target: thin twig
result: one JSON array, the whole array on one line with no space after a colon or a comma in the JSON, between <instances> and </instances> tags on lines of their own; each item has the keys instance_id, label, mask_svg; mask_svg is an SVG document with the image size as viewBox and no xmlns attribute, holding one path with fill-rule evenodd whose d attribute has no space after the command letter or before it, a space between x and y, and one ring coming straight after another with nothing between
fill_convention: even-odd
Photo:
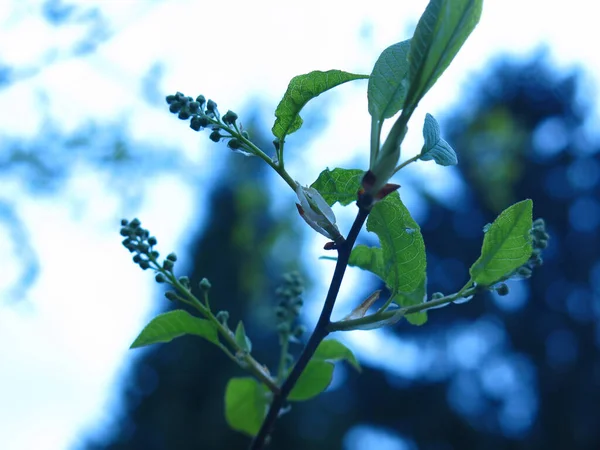
<instances>
[{"instance_id":1,"label":"thin twig","mask_svg":"<svg viewBox=\"0 0 600 450\"><path fill-rule=\"evenodd\" d=\"M263 449L267 439L272 432L279 413L287 398L321 342L329 333L328 328L331 316L348 263L351 252L357 237L369 213L367 208L359 207L358 213L346 240L340 243L337 248L338 258L332 279L324 305L315 328L298 360L280 389L279 393L274 394L272 402L266 417L257 435L250 446L250 450L259 450Z\"/></svg>"}]
</instances>

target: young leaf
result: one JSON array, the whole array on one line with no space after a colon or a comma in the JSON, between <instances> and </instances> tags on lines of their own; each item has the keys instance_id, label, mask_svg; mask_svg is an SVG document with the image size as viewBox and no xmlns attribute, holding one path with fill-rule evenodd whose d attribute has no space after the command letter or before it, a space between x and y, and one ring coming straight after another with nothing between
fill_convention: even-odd
<instances>
[{"instance_id":1,"label":"young leaf","mask_svg":"<svg viewBox=\"0 0 600 450\"><path fill-rule=\"evenodd\" d=\"M443 166L456 165L458 162L456 154L452 148L440 135L440 128L438 123L434 117L427 112L425 119L423 130L424 141L424 145L421 151L420 159L424 161L433 160L438 164Z\"/></svg>"},{"instance_id":2,"label":"young leaf","mask_svg":"<svg viewBox=\"0 0 600 450\"><path fill-rule=\"evenodd\" d=\"M291 401L304 401L318 395L328 387L332 378L334 367L332 363L324 361L311 360L308 364L292 390L288 398Z\"/></svg>"},{"instance_id":3,"label":"young leaf","mask_svg":"<svg viewBox=\"0 0 600 450\"><path fill-rule=\"evenodd\" d=\"M396 294L392 300L395 304L406 306L420 304L426 301L426 277L424 277L422 281L416 289L409 293L402 292ZM413 325L423 325L427 320L427 312L425 311L418 312L406 315L405 318Z\"/></svg>"},{"instance_id":4,"label":"young leaf","mask_svg":"<svg viewBox=\"0 0 600 450\"><path fill-rule=\"evenodd\" d=\"M351 364L357 371L361 371L361 368L354 354L350 349L340 342L334 339L329 339L321 341L313 357L314 361L334 361L344 360Z\"/></svg>"},{"instance_id":5,"label":"young leaf","mask_svg":"<svg viewBox=\"0 0 600 450\"><path fill-rule=\"evenodd\" d=\"M357 200L357 193L361 186L361 181L365 171L357 169L348 169L336 168L332 170L326 169L322 171L317 179L310 187L316 188L330 207L338 201L343 207Z\"/></svg>"},{"instance_id":6,"label":"young leaf","mask_svg":"<svg viewBox=\"0 0 600 450\"><path fill-rule=\"evenodd\" d=\"M368 110L373 119L380 122L395 115L403 107L408 85L407 75L409 70L408 55L410 47L410 39L387 47L381 54L375 64L369 80L367 93L368 97Z\"/></svg>"},{"instance_id":7,"label":"young leaf","mask_svg":"<svg viewBox=\"0 0 600 450\"><path fill-rule=\"evenodd\" d=\"M239 347L245 352L250 353L252 349L252 345L250 340L246 334L244 326L242 321L240 320L236 328L235 335L235 340Z\"/></svg>"},{"instance_id":8,"label":"young leaf","mask_svg":"<svg viewBox=\"0 0 600 450\"><path fill-rule=\"evenodd\" d=\"M409 212L402 202L398 193L394 192L375 205L367 221L367 230L376 233L380 240L384 265L385 280L396 292L411 292L418 288L425 278L426 263L425 248L419 225L411 217Z\"/></svg>"},{"instance_id":9,"label":"young leaf","mask_svg":"<svg viewBox=\"0 0 600 450\"><path fill-rule=\"evenodd\" d=\"M255 436L258 432L266 415L268 404L268 399L266 389L253 378L248 377L230 379L226 387L225 396L225 414L227 422L232 429L245 433L251 436Z\"/></svg>"},{"instance_id":10,"label":"young leaf","mask_svg":"<svg viewBox=\"0 0 600 450\"><path fill-rule=\"evenodd\" d=\"M369 247L362 245L356 245L352 250L348 265L351 266L360 268L371 272L380 278L385 281L387 277L387 271L385 270L385 266L382 249L377 247Z\"/></svg>"},{"instance_id":11,"label":"young leaf","mask_svg":"<svg viewBox=\"0 0 600 450\"><path fill-rule=\"evenodd\" d=\"M303 122L299 114L301 110L309 100L332 88L349 81L368 78L368 75L353 74L339 70L330 70L325 72L321 71L315 71L292 78L282 99L276 109L275 113L276 119L272 129L273 135L283 141L286 136L298 130L301 126Z\"/></svg>"},{"instance_id":12,"label":"young leaf","mask_svg":"<svg viewBox=\"0 0 600 450\"><path fill-rule=\"evenodd\" d=\"M137 348L156 343L164 343L169 342L173 339L186 334L196 335L204 338L213 343L218 344L218 337L217 330L214 324L207 320L195 317L183 310L175 310L158 315L148 323L132 344L130 348Z\"/></svg>"},{"instance_id":13,"label":"young leaf","mask_svg":"<svg viewBox=\"0 0 600 450\"><path fill-rule=\"evenodd\" d=\"M408 58L410 66L409 71L410 86L406 99L406 104L416 106L424 95L434 84L449 65L479 21L481 14L483 0L431 0L419 21L412 39Z\"/></svg>"},{"instance_id":14,"label":"young leaf","mask_svg":"<svg viewBox=\"0 0 600 450\"><path fill-rule=\"evenodd\" d=\"M370 271L382 279L390 290L396 293L392 301L400 306L407 306L422 303L425 294L426 262L424 242L418 225L412 218L400 199L399 194L394 192L375 205L367 221L367 230L377 233L381 244L381 248L358 245L353 249L348 264ZM411 324L420 325L426 321L426 313L418 313L405 316Z\"/></svg>"},{"instance_id":15,"label":"young leaf","mask_svg":"<svg viewBox=\"0 0 600 450\"><path fill-rule=\"evenodd\" d=\"M532 240L530 233L532 226L532 201L528 199L515 204L503 211L491 225L485 234L480 258L470 268L471 280L480 285L489 286L525 263L530 258L532 251Z\"/></svg>"}]
</instances>

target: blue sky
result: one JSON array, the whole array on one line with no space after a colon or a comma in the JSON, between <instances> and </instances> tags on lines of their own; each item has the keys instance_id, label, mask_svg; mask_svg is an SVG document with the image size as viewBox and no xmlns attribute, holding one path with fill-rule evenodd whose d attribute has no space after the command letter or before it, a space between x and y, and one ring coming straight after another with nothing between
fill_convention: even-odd
<instances>
[{"instance_id":1,"label":"blue sky","mask_svg":"<svg viewBox=\"0 0 600 450\"><path fill-rule=\"evenodd\" d=\"M0 64L13 68L14 82L0 86L0 140L28 138L42 131L49 121L66 133L93 121L112 121L122 117L130 137L142 145L171 144L190 167L197 168L196 179L210 183L210 166L224 163L202 136L188 131L161 106L148 105L139 80L158 62L165 65L159 88L166 94L179 90L193 96L200 92L218 100L219 105L241 112L259 97L261 108L273 110L292 76L318 69L336 68L367 74L383 48L408 37L427 1L391 2L375 0L349 8L347 2L310 0L298 3L229 1L227 11L213 13L199 1L70 1L78 8L65 18L53 16L60 26L48 22L43 16L45 2L12 0L0 4ZM122 216L138 216L160 237L161 249L179 248L183 231L192 219L196 192L175 173L165 173L143 186L145 197L134 209L124 210L117 192L106 187L111 178L82 161L75 161L73 173L53 197L34 195L17 174L0 178L0 200L13 203L40 261L39 277L20 299L11 288L20 275L19 250L5 225L0 222L0 248L4 256L0 278L0 431L4 450L76 448L82 432L103 429L118 399L117 380L136 355L127 348L153 311L153 280L134 266L121 246L115 225ZM408 134L406 158L421 148L421 124L427 111L440 118L469 86L470 79L501 51L524 57L545 44L558 71L580 66L587 70L588 96L597 93L600 55L595 46L588 43L598 24L590 2L488 1L480 24L452 65L420 105ZM321 134L311 139L289 170L302 184L310 184L323 168L361 162L366 168L369 124L364 83L354 83L327 94L332 118ZM434 164L417 164L412 170L415 178L441 180L429 187L442 194L449 184L460 190L449 171L443 178ZM323 273L323 281L314 290L322 293L333 266L317 259L323 242L317 237L307 251ZM362 333L348 338L358 348L376 345L377 334ZM352 278L341 291L340 316L349 306ZM398 342L395 350L409 356L416 350L412 342ZM418 207L409 190L407 201L419 219ZM418 370L409 357L403 370ZM282 201L294 202L292 191ZM96 27L100 24L108 31L104 36ZM304 138L301 131L289 140ZM338 210L342 223L347 214Z\"/></svg>"}]
</instances>

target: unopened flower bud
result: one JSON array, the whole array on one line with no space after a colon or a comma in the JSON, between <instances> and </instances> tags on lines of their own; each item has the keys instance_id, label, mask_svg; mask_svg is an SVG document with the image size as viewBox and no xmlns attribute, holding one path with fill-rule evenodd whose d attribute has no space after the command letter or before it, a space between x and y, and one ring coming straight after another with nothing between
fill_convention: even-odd
<instances>
[{"instance_id":1,"label":"unopened flower bud","mask_svg":"<svg viewBox=\"0 0 600 450\"><path fill-rule=\"evenodd\" d=\"M233 125L238 118L238 115L234 112L230 110L229 110L223 115L222 120L223 122L228 125Z\"/></svg>"},{"instance_id":2,"label":"unopened flower bud","mask_svg":"<svg viewBox=\"0 0 600 450\"><path fill-rule=\"evenodd\" d=\"M336 225L336 218L331 208L316 189L309 187L302 187L299 183L296 191L300 204L297 204L298 211L303 219L316 231L334 241L343 239Z\"/></svg>"},{"instance_id":3,"label":"unopened flower bud","mask_svg":"<svg viewBox=\"0 0 600 450\"><path fill-rule=\"evenodd\" d=\"M209 280L207 278L203 278L200 282L199 285L200 289L204 290L202 291L207 291L211 288L211 284Z\"/></svg>"},{"instance_id":4,"label":"unopened flower bud","mask_svg":"<svg viewBox=\"0 0 600 450\"><path fill-rule=\"evenodd\" d=\"M508 295L509 291L509 287L504 283L499 284L495 289L498 295L503 296L504 296Z\"/></svg>"}]
</instances>

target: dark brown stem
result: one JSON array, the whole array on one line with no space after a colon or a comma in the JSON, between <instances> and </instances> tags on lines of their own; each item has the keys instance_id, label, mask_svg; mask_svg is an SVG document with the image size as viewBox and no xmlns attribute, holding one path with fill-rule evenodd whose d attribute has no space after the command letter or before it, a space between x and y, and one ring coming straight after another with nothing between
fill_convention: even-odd
<instances>
[{"instance_id":1,"label":"dark brown stem","mask_svg":"<svg viewBox=\"0 0 600 450\"><path fill-rule=\"evenodd\" d=\"M272 432L279 413L291 391L314 354L321 341L329 334L328 328L331 316L350 256L353 247L357 237L369 213L369 208L359 207L359 211L346 240L337 245L338 257L331 283L319 318L315 328L297 362L281 387L279 393L275 394L267 415L257 435L250 446L250 450L262 450L268 437Z\"/></svg>"}]
</instances>

